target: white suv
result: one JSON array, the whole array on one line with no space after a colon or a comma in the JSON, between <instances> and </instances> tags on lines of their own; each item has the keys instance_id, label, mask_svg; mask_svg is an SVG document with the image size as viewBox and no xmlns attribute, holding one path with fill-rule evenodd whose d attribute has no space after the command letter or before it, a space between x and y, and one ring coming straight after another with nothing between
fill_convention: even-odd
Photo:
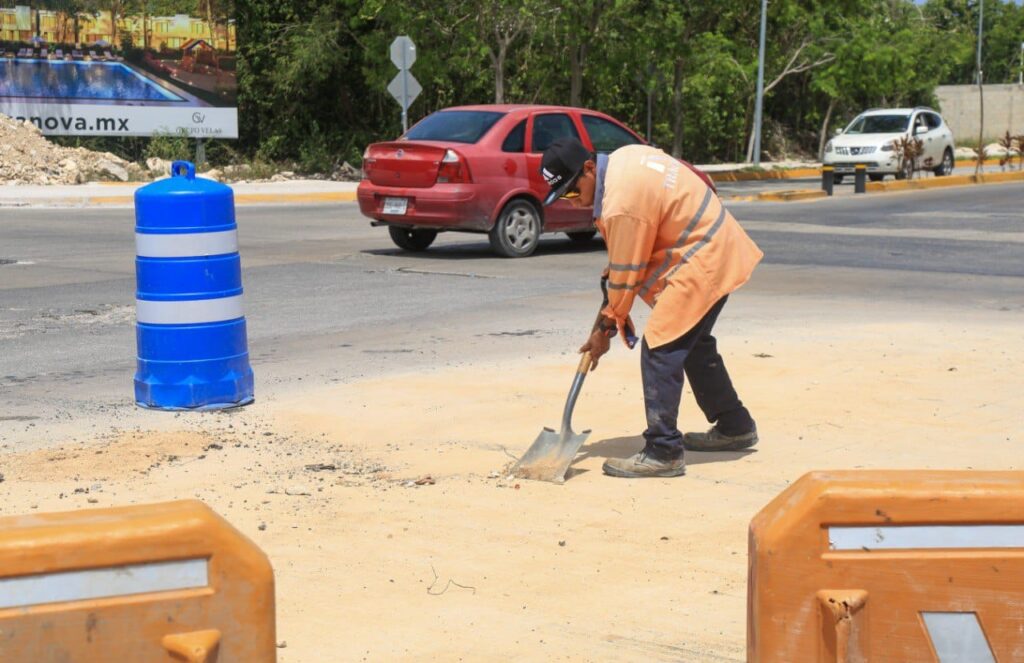
<instances>
[{"instance_id":1,"label":"white suv","mask_svg":"<svg viewBox=\"0 0 1024 663\"><path fill-rule=\"evenodd\" d=\"M844 174L853 174L855 164L866 164L869 178L873 181L880 181L889 173L899 179L906 179L912 175L915 165L902 159L895 144L899 139L912 136L922 140L924 153L916 160L916 170L931 170L938 176L951 174L954 166L954 139L951 131L939 114L930 108L873 109L860 114L843 130L838 131L825 147L824 164L834 166L835 181L841 181Z\"/></svg>"}]
</instances>

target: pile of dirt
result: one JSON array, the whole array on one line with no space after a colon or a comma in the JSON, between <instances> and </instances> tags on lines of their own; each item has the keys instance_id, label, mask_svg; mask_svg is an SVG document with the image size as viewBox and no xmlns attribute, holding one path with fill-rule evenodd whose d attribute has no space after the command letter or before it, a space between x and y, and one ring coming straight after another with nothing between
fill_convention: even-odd
<instances>
[{"instance_id":1,"label":"pile of dirt","mask_svg":"<svg viewBox=\"0 0 1024 663\"><path fill-rule=\"evenodd\" d=\"M36 126L29 122L20 122L0 114L0 182L7 184L75 184L93 181L127 181L139 178L138 167L112 154L95 152L82 148L61 147L47 140Z\"/></svg>"}]
</instances>

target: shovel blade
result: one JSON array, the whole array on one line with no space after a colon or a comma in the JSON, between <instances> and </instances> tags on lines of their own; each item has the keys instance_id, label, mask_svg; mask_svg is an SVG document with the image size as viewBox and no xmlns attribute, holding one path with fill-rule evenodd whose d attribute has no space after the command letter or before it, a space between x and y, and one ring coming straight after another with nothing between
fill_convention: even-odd
<instances>
[{"instance_id":1,"label":"shovel blade","mask_svg":"<svg viewBox=\"0 0 1024 663\"><path fill-rule=\"evenodd\" d=\"M518 478L559 483L564 483L566 473L579 450L591 432L587 430L580 433L567 429L560 432L545 428L513 468L511 473Z\"/></svg>"}]
</instances>

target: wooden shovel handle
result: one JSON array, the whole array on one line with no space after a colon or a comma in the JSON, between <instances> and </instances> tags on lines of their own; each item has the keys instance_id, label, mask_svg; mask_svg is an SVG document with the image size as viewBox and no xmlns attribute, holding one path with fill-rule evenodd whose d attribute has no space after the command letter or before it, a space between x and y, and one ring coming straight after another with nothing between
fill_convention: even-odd
<instances>
[{"instance_id":1,"label":"wooden shovel handle","mask_svg":"<svg viewBox=\"0 0 1024 663\"><path fill-rule=\"evenodd\" d=\"M591 353L588 351L583 353L579 364L577 369L577 373L585 375L589 370L591 366L592 362L592 358Z\"/></svg>"}]
</instances>

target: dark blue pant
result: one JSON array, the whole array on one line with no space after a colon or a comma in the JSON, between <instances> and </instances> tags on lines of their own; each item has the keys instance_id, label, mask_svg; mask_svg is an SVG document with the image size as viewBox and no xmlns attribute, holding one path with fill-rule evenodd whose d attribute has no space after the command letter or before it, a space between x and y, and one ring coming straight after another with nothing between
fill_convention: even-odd
<instances>
[{"instance_id":1,"label":"dark blue pant","mask_svg":"<svg viewBox=\"0 0 1024 663\"><path fill-rule=\"evenodd\" d=\"M690 331L670 343L651 349L645 339L642 345L641 364L646 414L648 427L643 435L646 441L646 451L652 456L663 459L675 459L683 454L683 436L677 426L678 413L685 377L689 378L698 405L709 422L715 424L720 432L727 435L740 435L752 431L755 425L748 410L743 406L732 384L714 338L711 333L715 322L727 299L723 296Z\"/></svg>"}]
</instances>

